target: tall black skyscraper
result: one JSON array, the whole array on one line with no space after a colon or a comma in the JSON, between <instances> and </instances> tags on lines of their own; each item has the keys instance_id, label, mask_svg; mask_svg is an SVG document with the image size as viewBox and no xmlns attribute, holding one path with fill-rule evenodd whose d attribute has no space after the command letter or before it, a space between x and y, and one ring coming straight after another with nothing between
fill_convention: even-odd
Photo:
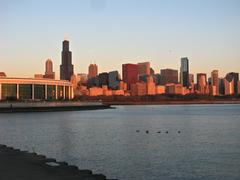
<instances>
[{"instance_id":1,"label":"tall black skyscraper","mask_svg":"<svg viewBox=\"0 0 240 180\"><path fill-rule=\"evenodd\" d=\"M234 94L238 94L238 85L239 77L239 73L233 72L231 72L227 74L226 77L227 81L232 82L230 81L234 80Z\"/></svg>"},{"instance_id":2,"label":"tall black skyscraper","mask_svg":"<svg viewBox=\"0 0 240 180\"><path fill-rule=\"evenodd\" d=\"M188 89L189 85L189 61L187 57L183 57L185 58L181 58L181 62L180 75L180 81L183 86L183 87L187 87Z\"/></svg>"},{"instance_id":3,"label":"tall black skyscraper","mask_svg":"<svg viewBox=\"0 0 240 180\"><path fill-rule=\"evenodd\" d=\"M60 66L60 79L63 80L68 80L70 81L72 75L74 74L72 62L72 53L73 52L69 51L69 42L68 40L64 40L63 42L62 57L62 64Z\"/></svg>"}]
</instances>

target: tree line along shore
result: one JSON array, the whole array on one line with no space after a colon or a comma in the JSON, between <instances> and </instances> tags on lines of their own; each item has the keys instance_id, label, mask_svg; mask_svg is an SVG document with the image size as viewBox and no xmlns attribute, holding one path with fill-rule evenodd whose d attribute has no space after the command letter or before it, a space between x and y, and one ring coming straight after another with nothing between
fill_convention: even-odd
<instances>
[{"instance_id":1,"label":"tree line along shore","mask_svg":"<svg viewBox=\"0 0 240 180\"><path fill-rule=\"evenodd\" d=\"M166 94L164 95L156 95L136 96L97 96L93 97L87 96L79 96L75 97L75 100L83 101L100 101L104 103L117 104L218 104L235 103L240 104L240 95L234 96L217 96L201 95L197 94L177 95L170 95Z\"/></svg>"}]
</instances>

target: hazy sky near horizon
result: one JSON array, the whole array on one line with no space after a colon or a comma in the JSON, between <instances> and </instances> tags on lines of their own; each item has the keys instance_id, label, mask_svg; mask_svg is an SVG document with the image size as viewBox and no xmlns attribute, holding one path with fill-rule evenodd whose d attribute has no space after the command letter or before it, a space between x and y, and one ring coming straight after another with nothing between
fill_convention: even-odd
<instances>
[{"instance_id":1,"label":"hazy sky near horizon","mask_svg":"<svg viewBox=\"0 0 240 180\"><path fill-rule=\"evenodd\" d=\"M46 59L51 58L54 63L54 70L59 78L59 66L61 62L61 55L62 41L66 32L70 40L70 48L73 54L73 61L75 73L87 73L89 63L94 62L98 64L100 72L106 71L117 70L121 71L121 64L126 63L134 63L146 61L150 61L152 66L157 73L163 68L167 68L180 69L180 57L188 57L190 61L190 72L194 74L198 72L205 72L209 74L213 69L219 69L220 75L224 76L228 72L233 71L240 72L240 0L67 0L0 0L0 20L1 24L0 31L0 71L4 71L9 76L33 77L34 73L44 73Z\"/></svg>"}]
</instances>

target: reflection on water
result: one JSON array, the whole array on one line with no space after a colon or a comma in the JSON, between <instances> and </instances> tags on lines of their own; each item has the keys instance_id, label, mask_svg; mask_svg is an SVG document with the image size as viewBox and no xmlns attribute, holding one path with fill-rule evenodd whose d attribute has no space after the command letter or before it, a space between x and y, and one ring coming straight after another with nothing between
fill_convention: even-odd
<instances>
[{"instance_id":1,"label":"reflection on water","mask_svg":"<svg viewBox=\"0 0 240 180\"><path fill-rule=\"evenodd\" d=\"M83 169L91 169L96 173L101 173L106 174L108 178L131 179L147 179L149 180L162 179L238 179L240 175L240 105L188 105L182 106L178 105L176 106L119 106L115 109L96 111L68 112L35 113L15 114L0 114L0 143L31 151L35 151L76 165ZM149 133L145 133L148 129Z\"/></svg>"}]
</instances>

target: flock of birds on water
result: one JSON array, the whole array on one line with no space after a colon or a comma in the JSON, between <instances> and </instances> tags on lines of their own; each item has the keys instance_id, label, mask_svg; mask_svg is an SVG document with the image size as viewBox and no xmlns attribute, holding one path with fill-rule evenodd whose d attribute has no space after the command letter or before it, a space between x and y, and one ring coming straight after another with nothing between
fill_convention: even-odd
<instances>
[{"instance_id":1,"label":"flock of birds on water","mask_svg":"<svg viewBox=\"0 0 240 180\"><path fill-rule=\"evenodd\" d=\"M168 134L170 132L168 131L163 131L165 132L159 131L156 133L161 134L159 133L164 133ZM149 134L149 130L145 130L145 133L148 134ZM179 134L182 132L179 130L176 132ZM136 130L137 133L140 133L140 130Z\"/></svg>"}]
</instances>

